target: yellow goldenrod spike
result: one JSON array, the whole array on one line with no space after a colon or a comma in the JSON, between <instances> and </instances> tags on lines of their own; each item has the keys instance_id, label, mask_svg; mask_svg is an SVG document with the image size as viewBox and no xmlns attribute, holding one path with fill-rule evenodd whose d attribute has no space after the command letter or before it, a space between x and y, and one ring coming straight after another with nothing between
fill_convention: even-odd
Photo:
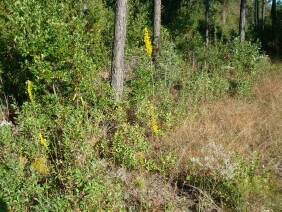
<instances>
[{"instance_id":1,"label":"yellow goldenrod spike","mask_svg":"<svg viewBox=\"0 0 282 212\"><path fill-rule=\"evenodd\" d=\"M41 133L39 133L39 136L41 144L45 146L46 149L48 149L48 146L46 142Z\"/></svg>"},{"instance_id":2,"label":"yellow goldenrod spike","mask_svg":"<svg viewBox=\"0 0 282 212\"><path fill-rule=\"evenodd\" d=\"M144 32L144 38L145 48L148 55L150 58L152 55L152 51L153 49L149 34L147 27L145 27Z\"/></svg>"},{"instance_id":3,"label":"yellow goldenrod spike","mask_svg":"<svg viewBox=\"0 0 282 212\"><path fill-rule=\"evenodd\" d=\"M32 94L31 81L29 80L27 80L27 90L29 98L32 103L34 103L33 95Z\"/></svg>"},{"instance_id":4,"label":"yellow goldenrod spike","mask_svg":"<svg viewBox=\"0 0 282 212\"><path fill-rule=\"evenodd\" d=\"M154 109L153 105L150 106L151 112L151 119L152 129L155 134L159 133L158 132L158 127L157 123L155 119Z\"/></svg>"}]
</instances>

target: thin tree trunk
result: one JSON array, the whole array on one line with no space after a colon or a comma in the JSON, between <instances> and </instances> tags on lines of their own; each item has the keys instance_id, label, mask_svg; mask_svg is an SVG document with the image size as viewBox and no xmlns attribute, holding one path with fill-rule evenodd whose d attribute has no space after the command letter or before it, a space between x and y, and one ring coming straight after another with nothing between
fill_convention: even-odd
<instances>
[{"instance_id":1,"label":"thin tree trunk","mask_svg":"<svg viewBox=\"0 0 282 212\"><path fill-rule=\"evenodd\" d=\"M239 27L240 39L241 42L245 41L245 33L246 17L246 0L241 0L240 11L240 23Z\"/></svg>"},{"instance_id":2,"label":"thin tree trunk","mask_svg":"<svg viewBox=\"0 0 282 212\"><path fill-rule=\"evenodd\" d=\"M276 10L277 4L276 0L272 0L271 16L272 18L272 45L274 53L278 54L277 53L277 40L276 31L277 21L277 17Z\"/></svg>"},{"instance_id":3,"label":"thin tree trunk","mask_svg":"<svg viewBox=\"0 0 282 212\"><path fill-rule=\"evenodd\" d=\"M261 22L261 40L263 46L264 44L264 30L265 18L266 4L266 0L262 0L262 7Z\"/></svg>"},{"instance_id":4,"label":"thin tree trunk","mask_svg":"<svg viewBox=\"0 0 282 212\"><path fill-rule=\"evenodd\" d=\"M224 38L227 34L227 30L225 24L226 26L227 14L227 10L228 10L227 6L228 2L227 4L226 0L223 1L222 14L222 26L223 24L222 29L222 33L221 40L223 41Z\"/></svg>"},{"instance_id":5,"label":"thin tree trunk","mask_svg":"<svg viewBox=\"0 0 282 212\"><path fill-rule=\"evenodd\" d=\"M124 70L124 52L126 36L126 28L127 6L127 0L117 0L116 3L115 23L114 36L113 50L112 54L111 75L111 85L113 88L115 92L115 101L122 101L123 99L123 92Z\"/></svg>"},{"instance_id":6,"label":"thin tree trunk","mask_svg":"<svg viewBox=\"0 0 282 212\"><path fill-rule=\"evenodd\" d=\"M257 0L255 0L254 3L255 4L254 9L254 21L256 30L260 29L258 28L259 26L259 1Z\"/></svg>"},{"instance_id":7,"label":"thin tree trunk","mask_svg":"<svg viewBox=\"0 0 282 212\"><path fill-rule=\"evenodd\" d=\"M206 4L205 19L205 26L206 24L205 28L206 26L205 32L205 36L206 44L208 47L209 41L209 14L210 0L206 0Z\"/></svg>"},{"instance_id":8,"label":"thin tree trunk","mask_svg":"<svg viewBox=\"0 0 282 212\"><path fill-rule=\"evenodd\" d=\"M264 29L265 16L266 6L266 0L262 0L262 9L261 20L262 32Z\"/></svg>"},{"instance_id":9,"label":"thin tree trunk","mask_svg":"<svg viewBox=\"0 0 282 212\"><path fill-rule=\"evenodd\" d=\"M158 50L160 37L161 25L161 0L154 0L154 21L153 38L153 56L155 60L155 58Z\"/></svg>"}]
</instances>

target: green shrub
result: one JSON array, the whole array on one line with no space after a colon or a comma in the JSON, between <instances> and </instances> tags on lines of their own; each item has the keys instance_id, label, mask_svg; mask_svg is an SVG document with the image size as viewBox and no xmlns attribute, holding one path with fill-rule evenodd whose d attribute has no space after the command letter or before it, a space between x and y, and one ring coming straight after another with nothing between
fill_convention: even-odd
<instances>
[{"instance_id":1,"label":"green shrub","mask_svg":"<svg viewBox=\"0 0 282 212\"><path fill-rule=\"evenodd\" d=\"M113 144L112 152L114 161L118 163L134 169L141 168L153 168L147 166L151 166L151 162L146 156L149 152L151 147L150 143L146 140L142 134L142 129L137 126L121 125L119 129L115 133Z\"/></svg>"},{"instance_id":2,"label":"green shrub","mask_svg":"<svg viewBox=\"0 0 282 212\"><path fill-rule=\"evenodd\" d=\"M7 56L0 59L5 71L3 76L8 87L16 87L15 93L17 97L23 100L25 83L26 80L30 80L34 83L35 89L38 94L55 93L65 96L72 96L76 88L77 90L91 71L92 73L92 84L98 83L100 79L97 74L99 67L103 67L107 60L109 50L107 46L109 45L111 38L111 30L113 13L106 9L99 0L90 4L87 13L82 10L83 1L70 2L66 1L59 2L55 0L50 2L28 1L10 1L6 0L4 4L6 8L8 20L4 24L1 34L1 43L4 52L12 55L12 58ZM101 39L108 36L109 40Z\"/></svg>"},{"instance_id":3,"label":"green shrub","mask_svg":"<svg viewBox=\"0 0 282 212\"><path fill-rule=\"evenodd\" d=\"M9 125L0 128L0 134L1 138L0 145L2 151L0 157L0 164L1 176L0 183L1 189L0 196L7 204L9 209L14 210L61 210L78 209L82 210L123 208L122 191L122 184L116 181L113 175L108 174L108 168L112 166L108 162L98 159L95 147L103 134L99 126L104 116L96 110L86 111L84 106L63 105L53 100L53 104L42 105L37 103L24 103L17 120L20 135L14 135ZM111 187L111 192L107 191Z\"/></svg>"}]
</instances>

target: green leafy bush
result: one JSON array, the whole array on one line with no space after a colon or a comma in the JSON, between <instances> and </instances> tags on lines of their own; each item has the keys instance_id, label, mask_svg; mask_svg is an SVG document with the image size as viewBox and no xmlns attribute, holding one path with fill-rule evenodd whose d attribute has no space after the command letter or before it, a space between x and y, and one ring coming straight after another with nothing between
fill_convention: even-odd
<instances>
[{"instance_id":1,"label":"green leafy bush","mask_svg":"<svg viewBox=\"0 0 282 212\"><path fill-rule=\"evenodd\" d=\"M22 210L28 209L33 210L55 210L68 209L72 208L81 210L118 208L123 207L123 201L121 197L122 185L114 180L114 175L105 174L112 165L105 161L98 159L95 147L103 134L98 126L104 118L103 115L94 109L86 112L84 106L62 105L54 100L53 104L43 105L36 103L25 103L22 108L17 120L19 124L17 127L20 135L16 136L9 125L0 128L0 133L1 137L0 146L2 150L0 157L1 181L0 179L1 190L0 198L4 200L8 205L9 209ZM110 186L112 192L107 192Z\"/></svg>"},{"instance_id":2,"label":"green leafy bush","mask_svg":"<svg viewBox=\"0 0 282 212\"><path fill-rule=\"evenodd\" d=\"M84 79L88 77L90 72L92 77L92 84L99 84L98 69L103 66L107 60L109 40L101 38L105 36L111 39L111 26L113 14L103 6L100 1L91 3L87 11L82 11L83 1L71 2L58 2L54 0L50 2L26 1L4 1L8 19L4 24L1 34L1 40L5 54L11 54L12 57L1 58L5 72L3 76L8 87L14 86L18 89L14 91L18 98L23 99L25 82L27 80L31 80L35 86L35 91L40 94L55 93L66 96L72 96L75 89L80 88L80 85L84 83ZM11 65L16 58L16 64ZM107 19L103 18L106 15Z\"/></svg>"}]
</instances>

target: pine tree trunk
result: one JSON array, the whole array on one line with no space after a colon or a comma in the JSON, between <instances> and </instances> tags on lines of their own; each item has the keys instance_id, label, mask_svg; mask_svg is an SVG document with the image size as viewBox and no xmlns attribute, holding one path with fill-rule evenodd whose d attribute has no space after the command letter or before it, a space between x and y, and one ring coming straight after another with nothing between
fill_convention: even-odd
<instances>
[{"instance_id":1,"label":"pine tree trunk","mask_svg":"<svg viewBox=\"0 0 282 212\"><path fill-rule=\"evenodd\" d=\"M155 57L156 57L159 45L160 36L161 22L161 0L154 0L154 21L153 38L153 56L155 61Z\"/></svg>"},{"instance_id":2,"label":"pine tree trunk","mask_svg":"<svg viewBox=\"0 0 282 212\"><path fill-rule=\"evenodd\" d=\"M114 35L113 50L112 54L111 75L111 85L115 92L115 101L122 101L123 99L123 92L124 70L124 52L126 36L126 28L127 6L127 0L117 0L116 3L115 24Z\"/></svg>"},{"instance_id":3,"label":"pine tree trunk","mask_svg":"<svg viewBox=\"0 0 282 212\"><path fill-rule=\"evenodd\" d=\"M246 17L246 0L241 0L240 11L240 23L239 27L240 39L241 42L245 41L245 33Z\"/></svg>"},{"instance_id":4,"label":"pine tree trunk","mask_svg":"<svg viewBox=\"0 0 282 212\"><path fill-rule=\"evenodd\" d=\"M258 29L259 25L259 4L258 0L255 0L254 3L255 4L254 7L254 17L255 29L258 30L259 28Z\"/></svg>"},{"instance_id":5,"label":"pine tree trunk","mask_svg":"<svg viewBox=\"0 0 282 212\"><path fill-rule=\"evenodd\" d=\"M208 47L209 41L209 14L210 0L206 0L206 4L205 19L205 26L206 24L205 29L206 27L205 32L205 36L206 44Z\"/></svg>"},{"instance_id":6,"label":"pine tree trunk","mask_svg":"<svg viewBox=\"0 0 282 212\"><path fill-rule=\"evenodd\" d=\"M221 40L223 41L226 35L228 34L228 30L226 26L227 15L228 5L227 7L228 3L225 1L227 0L223 0L222 15L222 31Z\"/></svg>"},{"instance_id":7,"label":"pine tree trunk","mask_svg":"<svg viewBox=\"0 0 282 212\"><path fill-rule=\"evenodd\" d=\"M261 40L263 46L264 44L264 30L265 18L266 4L266 0L262 0L262 7L261 20L261 24L260 22L261 26Z\"/></svg>"},{"instance_id":8,"label":"pine tree trunk","mask_svg":"<svg viewBox=\"0 0 282 212\"><path fill-rule=\"evenodd\" d=\"M271 16L272 18L272 42L273 52L277 54L277 38L276 33L277 21L277 17L276 10L277 4L276 0L272 0Z\"/></svg>"}]
</instances>

